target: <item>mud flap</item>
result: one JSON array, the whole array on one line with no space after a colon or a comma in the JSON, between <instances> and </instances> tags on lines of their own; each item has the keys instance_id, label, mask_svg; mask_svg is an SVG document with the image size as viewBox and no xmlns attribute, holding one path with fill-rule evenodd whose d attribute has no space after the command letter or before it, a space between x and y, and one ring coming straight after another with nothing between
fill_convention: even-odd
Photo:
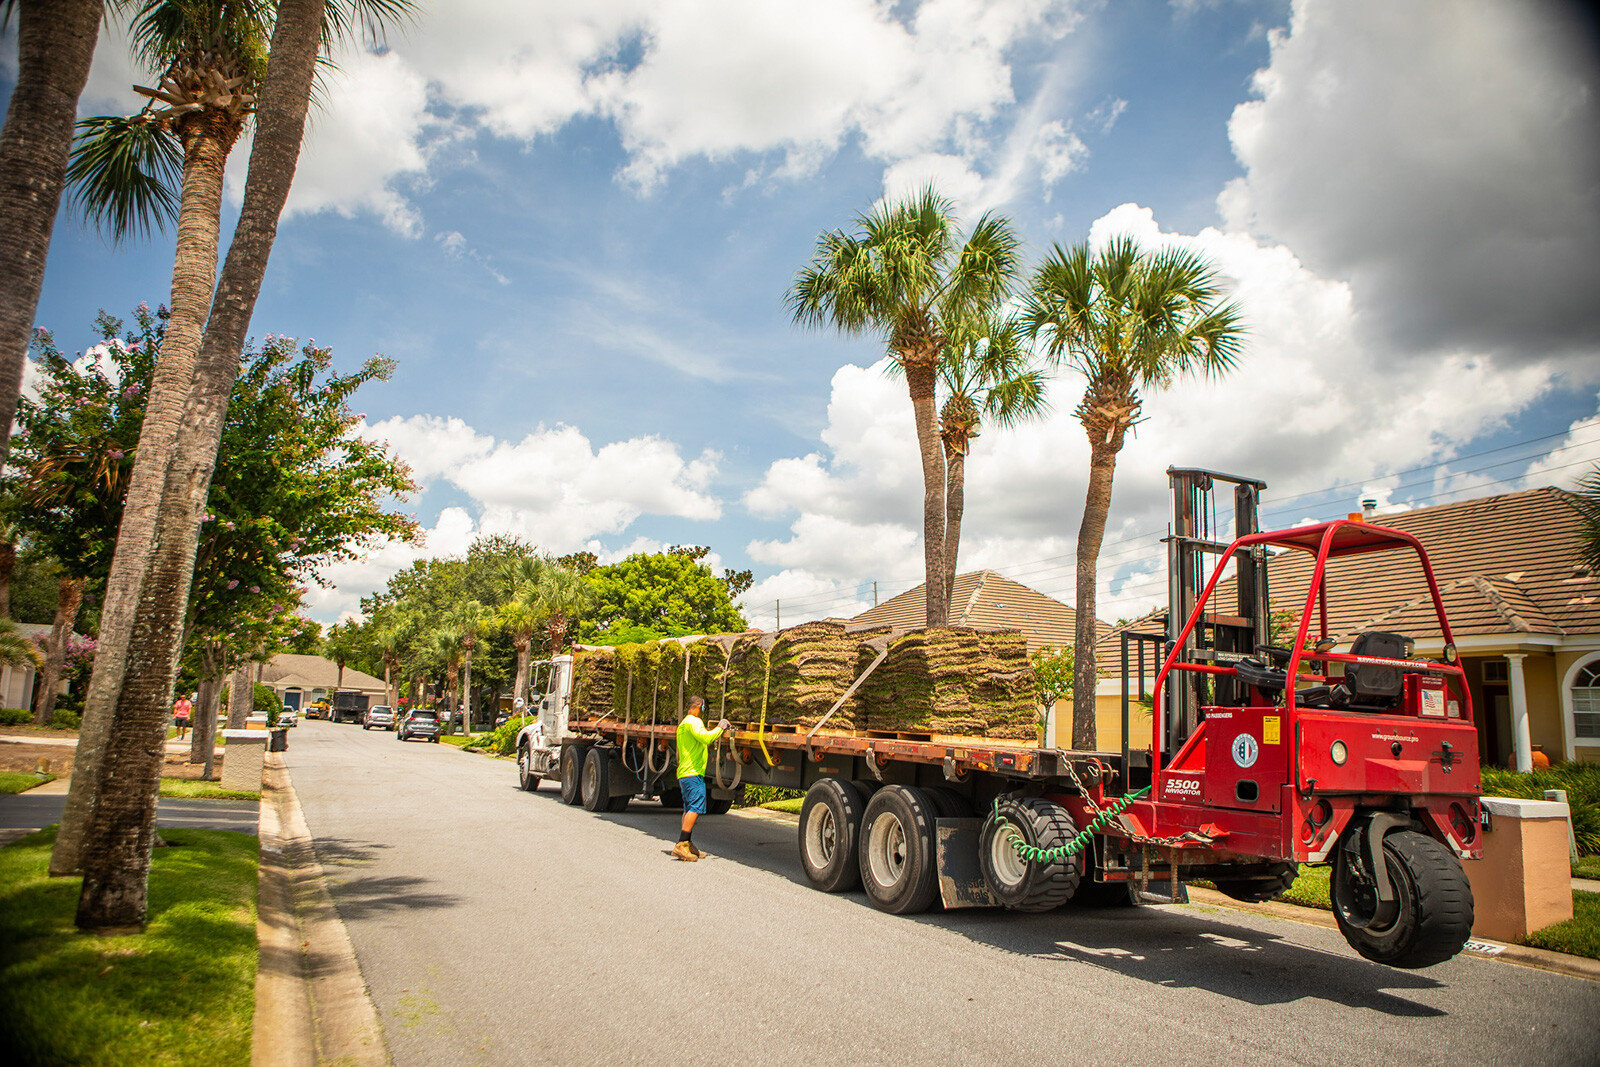
<instances>
[{"instance_id":1,"label":"mud flap","mask_svg":"<svg viewBox=\"0 0 1600 1067\"><path fill-rule=\"evenodd\" d=\"M990 891L979 864L979 839L984 820L979 818L937 818L936 823L936 858L940 895L945 908L992 907L999 904Z\"/></svg>"}]
</instances>

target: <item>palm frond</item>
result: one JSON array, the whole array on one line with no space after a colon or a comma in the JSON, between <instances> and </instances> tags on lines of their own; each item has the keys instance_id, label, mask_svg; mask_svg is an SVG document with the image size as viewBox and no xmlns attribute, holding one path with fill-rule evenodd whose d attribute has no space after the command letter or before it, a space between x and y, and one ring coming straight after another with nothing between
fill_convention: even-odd
<instances>
[{"instance_id":1,"label":"palm frond","mask_svg":"<svg viewBox=\"0 0 1600 1067\"><path fill-rule=\"evenodd\" d=\"M412 22L418 14L419 6L414 0L331 0L325 5L322 26L322 39L324 50L336 42L345 41L379 47L387 45L387 31Z\"/></svg>"},{"instance_id":2,"label":"palm frond","mask_svg":"<svg viewBox=\"0 0 1600 1067\"><path fill-rule=\"evenodd\" d=\"M163 229L177 217L182 168L182 149L163 124L118 116L96 116L80 120L66 177L72 191L70 204L86 219L114 241L148 234L151 229Z\"/></svg>"}]
</instances>

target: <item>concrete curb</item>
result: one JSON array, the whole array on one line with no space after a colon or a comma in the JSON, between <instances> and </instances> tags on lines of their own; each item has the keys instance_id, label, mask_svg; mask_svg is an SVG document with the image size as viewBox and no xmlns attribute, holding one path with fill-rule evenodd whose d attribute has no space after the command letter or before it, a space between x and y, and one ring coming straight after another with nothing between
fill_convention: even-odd
<instances>
[{"instance_id":1,"label":"concrete curb","mask_svg":"<svg viewBox=\"0 0 1600 1067\"><path fill-rule=\"evenodd\" d=\"M377 1013L369 996L348 933L332 901L305 819L281 755L274 753L267 756L262 807L262 949L252 1061L254 1067L272 1067L332 1062L377 1067L391 1063ZM275 851L268 851L269 808Z\"/></svg>"}]
</instances>

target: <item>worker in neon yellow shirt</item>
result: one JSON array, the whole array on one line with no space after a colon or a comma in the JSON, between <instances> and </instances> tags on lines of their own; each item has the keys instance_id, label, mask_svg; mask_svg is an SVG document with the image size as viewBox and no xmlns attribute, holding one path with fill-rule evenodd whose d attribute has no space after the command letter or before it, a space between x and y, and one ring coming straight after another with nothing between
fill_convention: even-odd
<instances>
[{"instance_id":1,"label":"worker in neon yellow shirt","mask_svg":"<svg viewBox=\"0 0 1600 1067\"><path fill-rule=\"evenodd\" d=\"M677 781L683 800L683 814L679 841L671 852L677 860L693 862L707 855L692 844L692 830L699 816L707 812L707 791L705 777L708 747L732 726L724 717L715 729L708 729L701 716L704 705L703 697L695 696L690 699L687 710L677 729Z\"/></svg>"}]
</instances>

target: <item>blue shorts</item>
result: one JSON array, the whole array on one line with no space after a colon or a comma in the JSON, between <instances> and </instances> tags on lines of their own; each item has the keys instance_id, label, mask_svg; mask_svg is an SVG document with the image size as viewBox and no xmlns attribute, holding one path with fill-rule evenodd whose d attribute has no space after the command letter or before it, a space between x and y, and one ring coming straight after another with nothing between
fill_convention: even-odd
<instances>
[{"instance_id":1,"label":"blue shorts","mask_svg":"<svg viewBox=\"0 0 1600 1067\"><path fill-rule=\"evenodd\" d=\"M683 810L687 813L703 815L707 813L707 790L704 776L695 775L679 778L677 782L683 798Z\"/></svg>"}]
</instances>

